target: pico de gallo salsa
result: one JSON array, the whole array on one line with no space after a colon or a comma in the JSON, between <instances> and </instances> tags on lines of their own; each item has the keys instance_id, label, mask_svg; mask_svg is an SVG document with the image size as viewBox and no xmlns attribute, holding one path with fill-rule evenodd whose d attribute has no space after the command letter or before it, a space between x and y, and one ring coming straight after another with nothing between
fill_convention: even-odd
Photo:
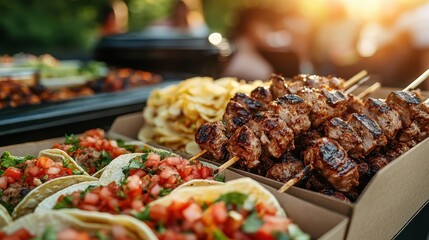
<instances>
[{"instance_id":1,"label":"pico de gallo salsa","mask_svg":"<svg viewBox=\"0 0 429 240\"><path fill-rule=\"evenodd\" d=\"M181 184L192 179L214 179L213 170L197 161L191 162L178 156L170 156L168 152L153 152L145 153L130 160L128 166L122 169L125 175L125 180L120 183L112 182L106 186L90 186L86 190L73 192L72 194L61 196L54 207L54 209L69 208L76 208L89 211L107 212L113 214L131 214L142 210L148 203L167 195ZM218 177L217 180L223 180Z\"/></svg>"},{"instance_id":2,"label":"pico de gallo salsa","mask_svg":"<svg viewBox=\"0 0 429 240\"><path fill-rule=\"evenodd\" d=\"M53 148L61 149L69 154L88 174L92 175L106 166L114 159L119 156L124 154L144 151L144 149L140 149L139 146L127 144L122 140L111 140L106 138L104 130L100 129L92 129L83 133L82 137L77 137L73 134L65 136L65 143L57 143L53 145Z\"/></svg>"},{"instance_id":3,"label":"pico de gallo salsa","mask_svg":"<svg viewBox=\"0 0 429 240\"><path fill-rule=\"evenodd\" d=\"M7 234L3 232L0 232L0 239L7 240L50 240L54 239L61 240L68 240L72 239L87 240L128 240L138 239L134 236L129 234L125 228L121 226L117 225L112 225L109 230L103 230L91 232L79 230L71 227L66 228L59 230L57 230L52 227L47 227L41 236L36 236L32 234L26 229L22 228L10 234Z\"/></svg>"},{"instance_id":4,"label":"pico de gallo salsa","mask_svg":"<svg viewBox=\"0 0 429 240\"><path fill-rule=\"evenodd\" d=\"M75 170L65 162L56 162L49 158L44 156L37 158L29 156L22 157L12 156L8 151L4 152L0 158L0 203L11 213L17 204L32 190L38 186L50 180L64 176L67 176L77 174L81 174L83 173Z\"/></svg>"},{"instance_id":5,"label":"pico de gallo salsa","mask_svg":"<svg viewBox=\"0 0 429 240\"><path fill-rule=\"evenodd\" d=\"M286 217L276 215L276 208L262 202L256 203L256 201L247 195L239 192L230 192L220 196L219 198L212 202L197 202L192 198L187 201L182 201L174 200L170 205L166 206L159 203L147 208L135 216L149 225L161 240L169 239L173 240L178 239L213 239L217 240L238 239L253 239L268 240L295 239L299 236L302 239L309 239L308 235L304 233Z\"/></svg>"}]
</instances>

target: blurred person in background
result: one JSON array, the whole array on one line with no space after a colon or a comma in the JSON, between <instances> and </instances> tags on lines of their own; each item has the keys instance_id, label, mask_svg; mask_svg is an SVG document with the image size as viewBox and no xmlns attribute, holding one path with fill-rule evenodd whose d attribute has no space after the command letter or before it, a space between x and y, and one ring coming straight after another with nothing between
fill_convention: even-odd
<instances>
[{"instance_id":1,"label":"blurred person in background","mask_svg":"<svg viewBox=\"0 0 429 240\"><path fill-rule=\"evenodd\" d=\"M128 28L128 9L127 4L120 0L115 0L107 3L101 10L99 15L101 20L100 33L101 36L105 36L123 33L127 32Z\"/></svg>"}]
</instances>

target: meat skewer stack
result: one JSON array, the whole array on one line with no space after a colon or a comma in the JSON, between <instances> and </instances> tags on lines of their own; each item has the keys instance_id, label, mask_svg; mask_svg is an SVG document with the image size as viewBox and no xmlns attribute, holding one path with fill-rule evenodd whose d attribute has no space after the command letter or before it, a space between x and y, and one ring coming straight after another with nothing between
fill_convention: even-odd
<instances>
[{"instance_id":1,"label":"meat skewer stack","mask_svg":"<svg viewBox=\"0 0 429 240\"><path fill-rule=\"evenodd\" d=\"M259 87L251 93L251 97L239 93L228 103L222 122L208 123L202 125L196 132L196 140L198 144L208 151L217 159L225 159L230 152L234 158L227 163L231 164L241 158L240 164L253 168L259 165L259 159L263 151L275 158L279 157L285 152L293 149L294 136L306 131L313 125L317 127L329 118L341 115L346 109L348 101L344 93L338 90L330 90L327 86L338 86L339 79L332 78L334 83L327 82L328 78L312 77L305 75L299 75L305 80L294 81L286 86L285 81L281 76L273 75L270 89ZM302 87L303 84L318 85L321 89ZM225 165L218 170L224 171ZM288 94L293 91L299 94ZM326 82L321 85L322 79ZM310 99L305 102L303 98ZM296 87L301 84L301 89Z\"/></svg>"},{"instance_id":2,"label":"meat skewer stack","mask_svg":"<svg viewBox=\"0 0 429 240\"><path fill-rule=\"evenodd\" d=\"M414 141L413 146L417 143L412 139L420 134L420 141L428 136L429 113L427 105L423 102L413 93L406 91L422 83L429 76L429 70L402 91L396 91L389 94L386 101L370 98L366 102L361 112L352 114L347 122L335 117L328 122L325 129L327 137L319 138L314 145L308 148L304 153L304 162L307 166L304 170L281 187L278 192L283 192L296 183L311 169L323 176L334 188L340 191L347 192L353 189L359 185L359 171L358 166L349 156L355 159L364 159L371 165L379 168L384 166L407 150L406 141ZM389 140L390 150L385 151L390 158L380 158L379 154L372 152L388 145ZM371 157L370 153L376 156Z\"/></svg>"}]
</instances>

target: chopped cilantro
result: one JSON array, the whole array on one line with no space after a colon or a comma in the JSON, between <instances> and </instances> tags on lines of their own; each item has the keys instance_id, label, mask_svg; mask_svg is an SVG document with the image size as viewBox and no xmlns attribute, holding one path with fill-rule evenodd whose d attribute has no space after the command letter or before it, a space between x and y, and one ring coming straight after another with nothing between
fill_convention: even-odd
<instances>
[{"instance_id":1,"label":"chopped cilantro","mask_svg":"<svg viewBox=\"0 0 429 240\"><path fill-rule=\"evenodd\" d=\"M155 151L151 148L147 146L144 146L142 150L140 150L144 153L150 153Z\"/></svg>"},{"instance_id":2,"label":"chopped cilantro","mask_svg":"<svg viewBox=\"0 0 429 240\"><path fill-rule=\"evenodd\" d=\"M254 212L248 216L244 223L242 227L242 229L244 233L256 233L263 224L263 222L260 218L256 212Z\"/></svg>"},{"instance_id":3,"label":"chopped cilantro","mask_svg":"<svg viewBox=\"0 0 429 240\"><path fill-rule=\"evenodd\" d=\"M45 229L45 230L41 238L43 240L56 240L57 238L57 233L55 229L53 227L49 226Z\"/></svg>"},{"instance_id":4,"label":"chopped cilantro","mask_svg":"<svg viewBox=\"0 0 429 240\"><path fill-rule=\"evenodd\" d=\"M159 223L155 226L155 230L159 233L161 233L161 234L165 232L166 230L165 226L161 223Z\"/></svg>"},{"instance_id":5,"label":"chopped cilantro","mask_svg":"<svg viewBox=\"0 0 429 240\"><path fill-rule=\"evenodd\" d=\"M72 208L75 208L75 206L73 206L73 197L71 196L67 196L63 197L61 201L57 202L53 208L54 209Z\"/></svg>"},{"instance_id":6,"label":"chopped cilantro","mask_svg":"<svg viewBox=\"0 0 429 240\"><path fill-rule=\"evenodd\" d=\"M129 171L132 169L145 169L145 163L149 154L147 153L144 154L139 156L138 156L130 160L128 166L122 168L122 172L126 175L124 176L127 177L129 176Z\"/></svg>"},{"instance_id":7,"label":"chopped cilantro","mask_svg":"<svg viewBox=\"0 0 429 240\"><path fill-rule=\"evenodd\" d=\"M0 175L1 177L4 173L4 170L1 170L0 168Z\"/></svg>"},{"instance_id":8,"label":"chopped cilantro","mask_svg":"<svg viewBox=\"0 0 429 240\"><path fill-rule=\"evenodd\" d=\"M171 193L173 190L172 188L161 188L159 195L161 197L165 196Z\"/></svg>"},{"instance_id":9,"label":"chopped cilantro","mask_svg":"<svg viewBox=\"0 0 429 240\"><path fill-rule=\"evenodd\" d=\"M65 138L65 142L66 144L77 145L79 144L79 139L73 134L67 135L66 133Z\"/></svg>"},{"instance_id":10,"label":"chopped cilantro","mask_svg":"<svg viewBox=\"0 0 429 240\"><path fill-rule=\"evenodd\" d=\"M127 143L122 139L117 139L116 141L119 147L126 149L129 153L130 152L134 153L136 149L136 145L129 144L125 144Z\"/></svg>"},{"instance_id":11,"label":"chopped cilantro","mask_svg":"<svg viewBox=\"0 0 429 240\"><path fill-rule=\"evenodd\" d=\"M7 168L12 166L16 166L19 164L31 159L36 158L32 156L26 156L22 157L18 156L12 156L9 151L5 151L1 156L0 158L1 166L5 168Z\"/></svg>"},{"instance_id":12,"label":"chopped cilantro","mask_svg":"<svg viewBox=\"0 0 429 240\"><path fill-rule=\"evenodd\" d=\"M288 233L282 232L276 232L274 233L276 240L290 240L291 238Z\"/></svg>"},{"instance_id":13,"label":"chopped cilantro","mask_svg":"<svg viewBox=\"0 0 429 240\"><path fill-rule=\"evenodd\" d=\"M105 235L105 234L100 231L99 230L96 234L97 239L100 240L109 240L109 237Z\"/></svg>"},{"instance_id":14,"label":"chopped cilantro","mask_svg":"<svg viewBox=\"0 0 429 240\"><path fill-rule=\"evenodd\" d=\"M225 182L225 175L221 174L217 174L214 176L214 180L220 182Z\"/></svg>"},{"instance_id":15,"label":"chopped cilantro","mask_svg":"<svg viewBox=\"0 0 429 240\"><path fill-rule=\"evenodd\" d=\"M0 204L3 205L10 214L13 212L15 206L8 202L5 202L0 200Z\"/></svg>"},{"instance_id":16,"label":"chopped cilantro","mask_svg":"<svg viewBox=\"0 0 429 240\"><path fill-rule=\"evenodd\" d=\"M161 157L161 161L162 160L167 157L172 156L172 153L171 153L167 151L160 151L156 153Z\"/></svg>"},{"instance_id":17,"label":"chopped cilantro","mask_svg":"<svg viewBox=\"0 0 429 240\"><path fill-rule=\"evenodd\" d=\"M213 236L214 240L228 240L228 238L222 231L217 228L214 230L213 231Z\"/></svg>"},{"instance_id":18,"label":"chopped cilantro","mask_svg":"<svg viewBox=\"0 0 429 240\"><path fill-rule=\"evenodd\" d=\"M136 218L142 221L148 221L153 220L150 217L150 208L148 207L146 207L143 211L133 214Z\"/></svg>"},{"instance_id":19,"label":"chopped cilantro","mask_svg":"<svg viewBox=\"0 0 429 240\"><path fill-rule=\"evenodd\" d=\"M217 199L214 201L217 202L224 201L227 205L230 208L234 206L237 208L240 208L245 202L248 197L248 195L238 192L230 192L222 195Z\"/></svg>"},{"instance_id":20,"label":"chopped cilantro","mask_svg":"<svg viewBox=\"0 0 429 240\"><path fill-rule=\"evenodd\" d=\"M97 170L97 171L108 165L113 159L112 158L107 151L103 150L101 152L100 158L95 161L95 167Z\"/></svg>"},{"instance_id":21,"label":"chopped cilantro","mask_svg":"<svg viewBox=\"0 0 429 240\"><path fill-rule=\"evenodd\" d=\"M85 197L86 193L90 192L90 191L96 187L95 185L92 185L88 186L85 190L80 193L80 199L83 199Z\"/></svg>"},{"instance_id":22,"label":"chopped cilantro","mask_svg":"<svg viewBox=\"0 0 429 240\"><path fill-rule=\"evenodd\" d=\"M74 169L72 171L73 175L82 175L83 173L84 172Z\"/></svg>"}]
</instances>

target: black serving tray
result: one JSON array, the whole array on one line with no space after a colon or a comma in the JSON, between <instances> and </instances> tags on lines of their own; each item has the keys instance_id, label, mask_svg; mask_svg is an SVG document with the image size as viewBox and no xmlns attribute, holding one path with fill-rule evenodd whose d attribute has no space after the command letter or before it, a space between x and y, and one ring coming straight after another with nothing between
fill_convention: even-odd
<instances>
[{"instance_id":1,"label":"black serving tray","mask_svg":"<svg viewBox=\"0 0 429 240\"><path fill-rule=\"evenodd\" d=\"M167 81L163 83L111 93L101 93L86 97L78 98L71 100L54 103L45 103L37 105L25 106L13 109L6 109L0 110L0 146L2 146L24 142L41 140L48 138L64 136L64 134L79 133L91 128L102 128L107 129L116 117L124 114L142 111L145 105L151 91L156 88L160 88L169 85L178 83L180 81Z\"/></svg>"}]
</instances>

